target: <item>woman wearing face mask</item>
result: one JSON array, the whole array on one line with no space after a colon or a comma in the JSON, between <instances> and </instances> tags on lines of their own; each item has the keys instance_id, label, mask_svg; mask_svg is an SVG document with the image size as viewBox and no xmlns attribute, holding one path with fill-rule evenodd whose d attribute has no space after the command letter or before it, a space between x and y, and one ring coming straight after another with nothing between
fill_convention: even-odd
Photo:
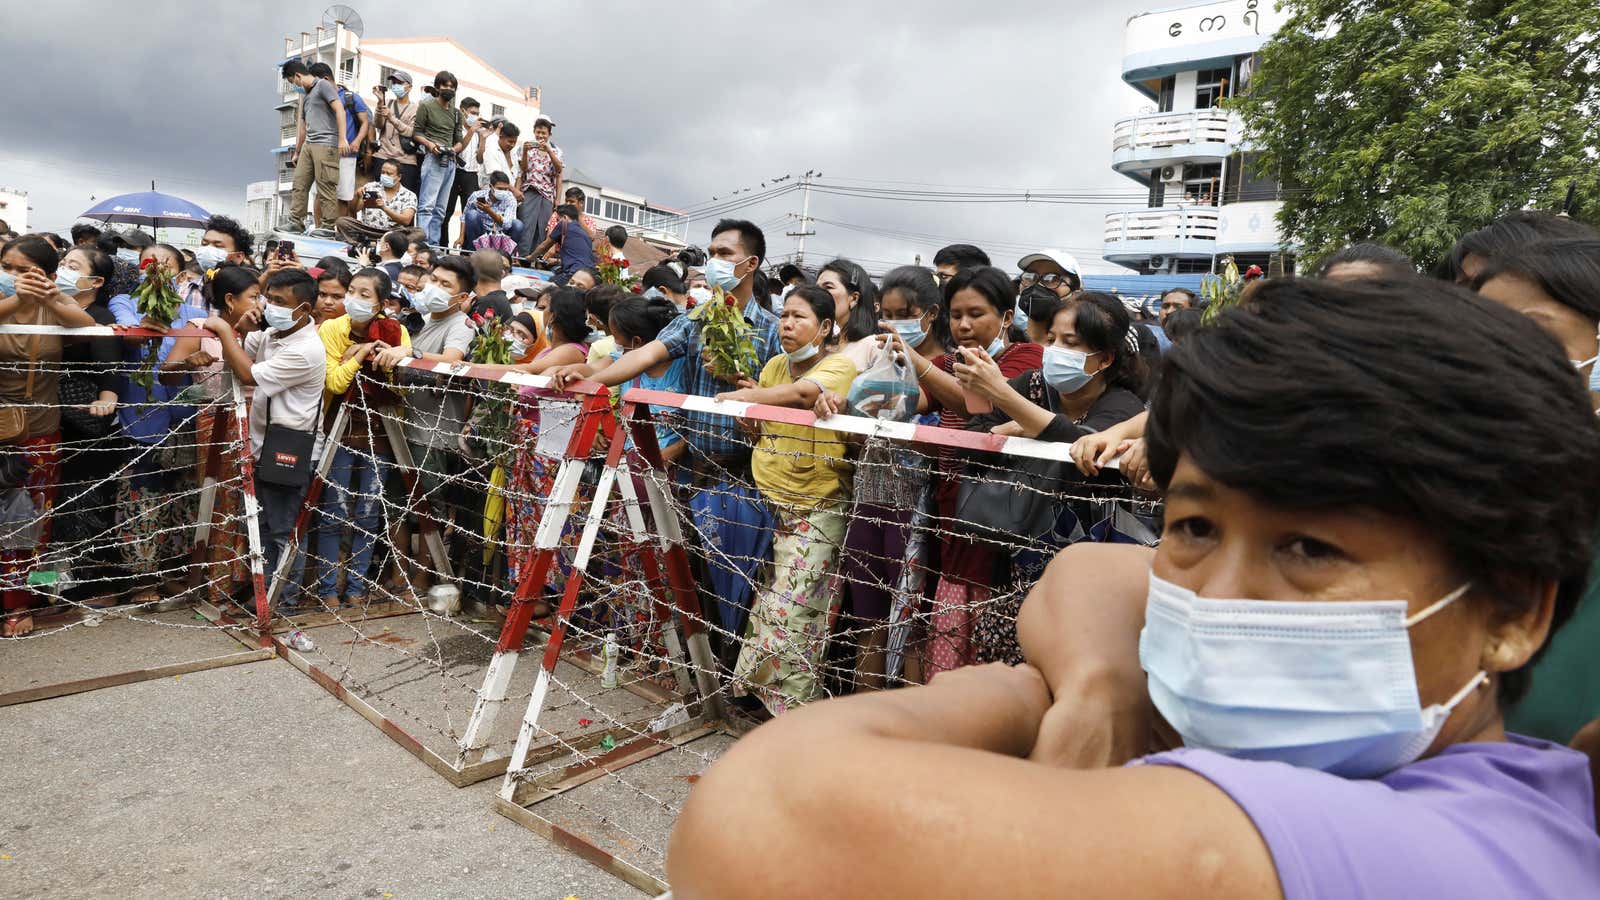
<instances>
[{"instance_id":1,"label":"woman wearing face mask","mask_svg":"<svg viewBox=\"0 0 1600 900\"><path fill-rule=\"evenodd\" d=\"M457 87L457 78L449 71L440 71L435 77L433 85L423 87L429 97L420 103L416 112L413 138L427 153L419 163L421 188L417 198L417 225L425 233L430 244L437 245L444 243L446 236L440 234L445 202L455 177L457 156L465 146L465 132L462 112L453 105Z\"/></svg>"},{"instance_id":2,"label":"woman wearing face mask","mask_svg":"<svg viewBox=\"0 0 1600 900\"><path fill-rule=\"evenodd\" d=\"M1007 380L1042 366L1042 347L1033 343L1007 344L1005 336L1013 317L1014 297L1010 280L996 267L979 267L960 271L945 284L944 291L955 348L932 363L913 357L924 396L924 409L938 410L940 427L964 429L972 415L991 412L992 403L961 384L956 373L982 360L991 360ZM924 677L973 662L975 649L971 639L976 610L988 603L1000 561L996 548L947 533L940 538L939 555L941 576L935 593L923 663ZM940 449L935 470L935 504L939 518L953 520L957 514L960 479L966 476L965 458L953 450Z\"/></svg>"},{"instance_id":3,"label":"woman wearing face mask","mask_svg":"<svg viewBox=\"0 0 1600 900\"><path fill-rule=\"evenodd\" d=\"M1064 550L1025 604L1021 626L1030 666L991 665L939 677L931 686L830 701L757 730L722 757L693 789L671 840L666 873L680 894L816 897L843 871L861 895L1092 895L1222 898L1561 898L1592 895L1600 879L1600 853L1587 760L1555 744L1506 733L1502 710L1527 688L1528 664L1573 610L1600 518L1600 429L1562 349L1527 319L1447 285L1415 279L1351 285L1278 278L1259 287L1255 309L1232 308L1168 353L1147 431L1153 470L1167 497L1164 537L1156 550L1087 544ZM757 863L730 873L726 859L750 845L764 848ZM1180 736L1185 748L1122 764ZM959 828L906 828L930 814Z\"/></svg>"},{"instance_id":4,"label":"woman wearing face mask","mask_svg":"<svg viewBox=\"0 0 1600 900\"><path fill-rule=\"evenodd\" d=\"M879 333L879 308L878 292L869 275L858 264L846 259L836 259L824 266L819 272L816 284L829 292L838 311L838 331L834 339L835 350L849 358L859 371L865 371L871 364L878 348L876 337Z\"/></svg>"},{"instance_id":5,"label":"woman wearing face mask","mask_svg":"<svg viewBox=\"0 0 1600 900\"><path fill-rule=\"evenodd\" d=\"M393 289L385 271L368 267L353 275L342 303L345 314L322 323L317 330L326 354L325 417L332 419L335 400L342 397L349 425L335 450L319 506L314 542L319 570L318 598L324 607L362 607L377 584L369 576L375 545L383 527L382 498L394 456L383 419L398 406L398 397L374 376L373 354L389 347L410 347L410 337L402 323L381 312ZM345 565L340 565L341 532L346 525L351 526L351 551ZM344 600L340 600L338 578L341 568L346 575Z\"/></svg>"},{"instance_id":6,"label":"woman wearing face mask","mask_svg":"<svg viewBox=\"0 0 1600 900\"><path fill-rule=\"evenodd\" d=\"M236 453L216 454L218 488L213 499L212 527L208 536L205 580L208 599L215 605L232 599L254 615L247 534L239 517L243 514L241 494L242 474ZM162 368L162 380L176 385L191 377L202 403L196 408L195 434L208 443L212 434L222 434L230 441L237 430L233 418L233 378L222 361L222 344L215 336L177 338ZM260 272L248 266L224 265L209 274L205 289L206 305L243 335L259 327ZM254 387L243 388L247 403Z\"/></svg>"},{"instance_id":7,"label":"woman wearing face mask","mask_svg":"<svg viewBox=\"0 0 1600 900\"><path fill-rule=\"evenodd\" d=\"M520 582L520 569L533 545L534 536L561 461L565 458L580 408L570 395L526 386L519 392L512 468L507 482L506 553L510 586L514 589ZM539 375L550 367L583 362L587 355L588 315L581 292L570 288L558 288L546 293L550 300L544 321L549 346L537 354L531 362L511 367L515 370ZM547 596L555 591L555 581L541 587L542 596L535 608L535 619L547 616L552 611ZM569 526L563 528L564 555L570 560L579 531ZM558 564L550 569L552 579L565 579L566 567Z\"/></svg>"},{"instance_id":8,"label":"woman wearing face mask","mask_svg":"<svg viewBox=\"0 0 1600 900\"><path fill-rule=\"evenodd\" d=\"M511 339L511 353L513 364L524 365L531 363L548 345L534 317L529 312L517 312L507 324L507 332Z\"/></svg>"},{"instance_id":9,"label":"woman wearing face mask","mask_svg":"<svg viewBox=\"0 0 1600 900\"><path fill-rule=\"evenodd\" d=\"M392 160L387 160L382 163L377 181L367 185L358 201L361 207L355 217L340 217L334 227L342 239L353 242L372 242L380 240L393 229L410 227L416 219L418 210L418 197L401 183L400 164Z\"/></svg>"},{"instance_id":10,"label":"woman wearing face mask","mask_svg":"<svg viewBox=\"0 0 1600 900\"><path fill-rule=\"evenodd\" d=\"M853 628L863 629L858 640L856 667L857 690L883 688L888 674L885 626L896 604L905 612L914 612L921 594L922 570L915 563L923 554L923 534L916 530L917 520L925 518L933 457L902 442L870 437L862 448L854 480L853 505L845 541L844 574ZM880 294L882 328L891 333L877 339L918 369L947 353L951 344L940 291L932 270L908 265L891 271L884 277ZM844 398L825 392L817 401L815 411L821 419L845 410ZM936 425L937 415L929 411L914 418L915 424Z\"/></svg>"},{"instance_id":11,"label":"woman wearing face mask","mask_svg":"<svg viewBox=\"0 0 1600 900\"><path fill-rule=\"evenodd\" d=\"M49 508L54 504L59 484L61 435L58 385L63 346L61 337L49 335L0 334L0 402L20 412L7 423L6 443L0 445L0 453L23 457L26 467L25 488L39 517L34 550L0 550L0 593L4 606L4 636L22 636L33 632L33 621L27 611L32 597L24 582L38 551L48 545L50 538ZM93 286L93 278L70 269L63 275L57 253L51 244L33 234L16 239L0 247L0 324L92 326L94 319L62 288L73 292Z\"/></svg>"},{"instance_id":12,"label":"woman wearing face mask","mask_svg":"<svg viewBox=\"0 0 1600 900\"><path fill-rule=\"evenodd\" d=\"M824 658L833 599L827 589L844 538L850 467L844 460L846 449L835 433L813 427L763 422L752 459L753 480L776 514L772 540L775 580L758 592L751 609L747 631L734 673L735 696L755 695L772 715L822 696L820 667ZM845 394L857 371L843 354L826 354L822 348L832 339L835 313L832 295L822 287L806 286L789 293L779 324L779 340L784 352L768 361L758 380L716 399L811 409L823 391Z\"/></svg>"}]
</instances>

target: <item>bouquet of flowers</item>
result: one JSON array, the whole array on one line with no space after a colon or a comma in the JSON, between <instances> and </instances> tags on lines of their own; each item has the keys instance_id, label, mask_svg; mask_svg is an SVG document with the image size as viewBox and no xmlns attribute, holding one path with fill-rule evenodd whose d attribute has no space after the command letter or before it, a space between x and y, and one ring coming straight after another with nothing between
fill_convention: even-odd
<instances>
[{"instance_id":1,"label":"bouquet of flowers","mask_svg":"<svg viewBox=\"0 0 1600 900\"><path fill-rule=\"evenodd\" d=\"M623 258L608 255L599 262L597 269L602 284L613 284L636 293L643 291L640 285L640 277L624 273L630 269L630 261Z\"/></svg>"},{"instance_id":2,"label":"bouquet of flowers","mask_svg":"<svg viewBox=\"0 0 1600 900\"><path fill-rule=\"evenodd\" d=\"M714 288L712 299L691 309L687 315L700 326L703 355L711 362L714 377L731 384L736 384L741 377L756 378L759 361L754 344L754 327L746 321L735 297L726 293L720 288Z\"/></svg>"},{"instance_id":3,"label":"bouquet of flowers","mask_svg":"<svg viewBox=\"0 0 1600 900\"><path fill-rule=\"evenodd\" d=\"M1203 279L1200 291L1201 298L1204 305L1203 321L1210 324L1223 309L1236 305L1241 297L1246 281L1241 276L1235 260L1231 256L1223 257L1224 266L1221 275L1211 275Z\"/></svg>"},{"instance_id":4,"label":"bouquet of flowers","mask_svg":"<svg viewBox=\"0 0 1600 900\"><path fill-rule=\"evenodd\" d=\"M493 458L498 466L512 451L515 428L515 408L516 390L514 386L500 383L482 385L483 394L478 398L471 416L470 427L471 439L483 455ZM509 365L515 362L511 352L511 340L507 333L505 321L490 311L484 314L471 316L475 336L469 348L468 361L474 364L495 365Z\"/></svg>"},{"instance_id":5,"label":"bouquet of flowers","mask_svg":"<svg viewBox=\"0 0 1600 900\"><path fill-rule=\"evenodd\" d=\"M161 265L152 258L144 261L140 268L144 274L141 282L133 292L138 311L145 322L165 328L170 327L182 301L176 290L174 281L176 273ZM160 341L151 341L140 368L132 380L146 390L152 389L155 382L155 369L159 361Z\"/></svg>"}]
</instances>

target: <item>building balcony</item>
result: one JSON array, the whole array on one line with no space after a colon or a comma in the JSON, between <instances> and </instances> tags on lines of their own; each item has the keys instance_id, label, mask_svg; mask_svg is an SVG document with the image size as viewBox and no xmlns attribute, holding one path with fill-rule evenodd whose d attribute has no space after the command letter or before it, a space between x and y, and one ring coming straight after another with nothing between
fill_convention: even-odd
<instances>
[{"instance_id":1,"label":"building balcony","mask_svg":"<svg viewBox=\"0 0 1600 900\"><path fill-rule=\"evenodd\" d=\"M1257 51L1288 18L1288 12L1279 10L1274 0L1220 0L1213 2L1137 15L1128 20L1124 35L1123 80L1154 98L1154 90L1147 82L1180 71L1211 67Z\"/></svg>"},{"instance_id":2,"label":"building balcony","mask_svg":"<svg viewBox=\"0 0 1600 900\"><path fill-rule=\"evenodd\" d=\"M1188 161L1213 162L1226 158L1233 150L1233 129L1229 112L1214 108L1186 112L1143 115L1117 122L1113 132L1113 169L1125 174Z\"/></svg>"},{"instance_id":3,"label":"building balcony","mask_svg":"<svg viewBox=\"0 0 1600 900\"><path fill-rule=\"evenodd\" d=\"M1283 204L1277 199L1251 199L1247 193L1241 202L1229 202L1219 208L1214 250L1218 255L1274 252L1285 249L1279 233L1277 215Z\"/></svg>"},{"instance_id":4,"label":"building balcony","mask_svg":"<svg viewBox=\"0 0 1600 900\"><path fill-rule=\"evenodd\" d=\"M1109 261L1125 264L1143 263L1154 257L1209 257L1215 253L1221 210L1214 207L1180 207L1174 206L1133 210L1108 214L1105 218L1103 257Z\"/></svg>"}]
</instances>

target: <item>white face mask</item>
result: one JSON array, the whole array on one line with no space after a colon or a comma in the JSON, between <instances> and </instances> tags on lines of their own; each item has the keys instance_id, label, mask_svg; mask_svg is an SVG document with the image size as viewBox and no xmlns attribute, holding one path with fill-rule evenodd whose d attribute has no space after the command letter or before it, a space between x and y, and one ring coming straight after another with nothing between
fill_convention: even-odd
<instances>
[{"instance_id":1,"label":"white face mask","mask_svg":"<svg viewBox=\"0 0 1600 900\"><path fill-rule=\"evenodd\" d=\"M294 310L288 309L272 304L267 304L263 310L263 318L268 327L275 331L283 331L293 327L295 320Z\"/></svg>"},{"instance_id":2,"label":"white face mask","mask_svg":"<svg viewBox=\"0 0 1600 900\"><path fill-rule=\"evenodd\" d=\"M440 313L449 308L452 298L450 294L436 283L430 283L412 297L413 306L421 313L429 315Z\"/></svg>"},{"instance_id":3,"label":"white face mask","mask_svg":"<svg viewBox=\"0 0 1600 900\"><path fill-rule=\"evenodd\" d=\"M408 267L412 265L414 261L414 257L410 252L406 252L400 257L400 261L403 267Z\"/></svg>"},{"instance_id":4,"label":"white face mask","mask_svg":"<svg viewBox=\"0 0 1600 900\"><path fill-rule=\"evenodd\" d=\"M696 304L708 302L712 299L712 293L708 288L702 287L697 287L689 290L688 295Z\"/></svg>"},{"instance_id":5,"label":"white face mask","mask_svg":"<svg viewBox=\"0 0 1600 900\"><path fill-rule=\"evenodd\" d=\"M220 266L229 255L229 251L222 248L210 245L203 245L195 249L196 262L204 269L208 270Z\"/></svg>"},{"instance_id":6,"label":"white face mask","mask_svg":"<svg viewBox=\"0 0 1600 900\"><path fill-rule=\"evenodd\" d=\"M357 297L346 296L343 301L343 307L354 323L365 323L371 321L375 314L373 303Z\"/></svg>"},{"instance_id":7,"label":"white face mask","mask_svg":"<svg viewBox=\"0 0 1600 900\"><path fill-rule=\"evenodd\" d=\"M1464 585L1411 617L1405 601L1333 602L1210 599L1150 574L1145 627L1140 636L1140 657L1154 706L1183 737L1185 745L1244 759L1276 761L1350 778L1374 778L1415 761L1429 748L1452 712L1488 675L1481 671L1443 704L1420 706L1408 630L1460 598L1471 585Z\"/></svg>"}]
</instances>

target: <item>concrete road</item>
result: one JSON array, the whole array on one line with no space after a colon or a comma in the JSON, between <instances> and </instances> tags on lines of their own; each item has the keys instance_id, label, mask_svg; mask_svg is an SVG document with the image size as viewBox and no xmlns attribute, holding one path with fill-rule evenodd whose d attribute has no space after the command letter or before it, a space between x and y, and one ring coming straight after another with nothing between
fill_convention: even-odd
<instances>
[{"instance_id":1,"label":"concrete road","mask_svg":"<svg viewBox=\"0 0 1600 900\"><path fill-rule=\"evenodd\" d=\"M276 659L0 709L0 766L7 782L0 798L0 898L59 898L315 897L402 898L511 897L639 900L644 895L493 812L489 805L499 779L463 789L454 788L296 670Z\"/></svg>"}]
</instances>

